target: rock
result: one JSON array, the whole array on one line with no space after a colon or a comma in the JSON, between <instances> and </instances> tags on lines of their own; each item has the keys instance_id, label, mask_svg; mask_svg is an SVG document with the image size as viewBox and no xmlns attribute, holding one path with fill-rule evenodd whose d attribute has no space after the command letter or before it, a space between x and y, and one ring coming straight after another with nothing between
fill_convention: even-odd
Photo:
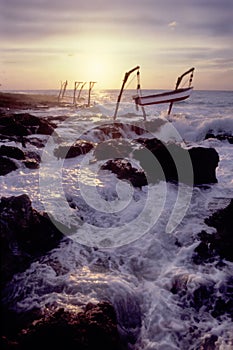
<instances>
[{"instance_id":1,"label":"rock","mask_svg":"<svg viewBox=\"0 0 233 350\"><path fill-rule=\"evenodd\" d=\"M57 96L50 95L36 94L14 93L10 93L0 92L0 106L3 110L8 109L29 109L36 108L41 107L39 108L53 107L58 105L58 103Z\"/></svg>"},{"instance_id":2,"label":"rock","mask_svg":"<svg viewBox=\"0 0 233 350\"><path fill-rule=\"evenodd\" d=\"M102 171L103 170L109 170L116 174L118 178L122 180L127 179L134 187L138 187L140 188L143 186L147 185L147 179L144 172L132 167L131 163L126 160L118 159L114 159L116 160L110 160L101 166Z\"/></svg>"},{"instance_id":3,"label":"rock","mask_svg":"<svg viewBox=\"0 0 233 350\"><path fill-rule=\"evenodd\" d=\"M97 160L101 160L119 158L128 158L132 157L131 153L132 153L135 147L135 143L122 139L111 139L113 140L109 140L99 143L96 147L94 151L94 156Z\"/></svg>"},{"instance_id":4,"label":"rock","mask_svg":"<svg viewBox=\"0 0 233 350\"><path fill-rule=\"evenodd\" d=\"M43 119L29 114L30 113L20 113L18 114L4 115L0 116L0 132L2 135L13 136L17 136L21 137L26 136L33 134L40 134L51 135L55 129L56 125L50 122L44 118Z\"/></svg>"},{"instance_id":5,"label":"rock","mask_svg":"<svg viewBox=\"0 0 233 350\"><path fill-rule=\"evenodd\" d=\"M147 155L143 149L137 150L134 154L137 160L138 158L143 169L148 173L153 183L158 178L166 178L167 181L175 182L179 181L178 176L181 177L181 181L190 185L192 185L192 179L189 172L192 170L193 174L193 185L198 185L216 183L217 181L215 172L219 161L219 156L215 149L211 148L195 147L187 150L176 144L172 143L166 144L155 138L153 139L138 139L138 142L149 150L159 163L162 168L162 172L150 155ZM193 169L187 169L187 165L190 158ZM176 169L179 163L179 169L182 168L182 172L178 174Z\"/></svg>"},{"instance_id":6,"label":"rock","mask_svg":"<svg viewBox=\"0 0 233 350\"><path fill-rule=\"evenodd\" d=\"M217 255L226 260L233 261L233 202L233 198L229 205L225 208L219 210L210 217L205 219L205 223L210 226L215 228L216 232L212 234L209 234L204 231L201 232L198 236L201 241L195 250L195 254L193 258L196 263L201 263L205 261L209 260L213 261Z\"/></svg>"},{"instance_id":7,"label":"rock","mask_svg":"<svg viewBox=\"0 0 233 350\"><path fill-rule=\"evenodd\" d=\"M164 180L174 182L178 182L178 176L175 163L169 151L172 146L174 150L182 151L181 158L184 151L178 146L174 144L166 145L156 138L148 139L141 138L137 140L141 146L140 148L134 151L134 157L139 161L142 168L145 172L150 183L155 183L160 180Z\"/></svg>"},{"instance_id":8,"label":"rock","mask_svg":"<svg viewBox=\"0 0 233 350\"><path fill-rule=\"evenodd\" d=\"M34 159L27 159L23 161L23 163L27 168L32 169L38 169L39 167L39 163Z\"/></svg>"},{"instance_id":9,"label":"rock","mask_svg":"<svg viewBox=\"0 0 233 350\"><path fill-rule=\"evenodd\" d=\"M9 146L2 145L1 147L0 145L0 155L20 160L25 159L25 155L23 151L17 147Z\"/></svg>"},{"instance_id":10,"label":"rock","mask_svg":"<svg viewBox=\"0 0 233 350\"><path fill-rule=\"evenodd\" d=\"M191 185L200 185L217 183L216 172L216 168L218 164L219 158L218 154L214 148L208 148L198 147L187 150L176 144L172 143L166 144L156 138L150 139L140 138L134 141L120 140L113 140L100 143L95 149L94 154L97 160L120 158L127 158L129 163L132 158L138 160L142 169L141 174L135 172L139 180L139 174L142 178L141 183L147 184L144 179L146 175L148 183L156 183L157 181L164 180L177 183L179 181ZM124 165L119 166L119 160L110 162L106 165L122 179L124 173L126 181L131 179L127 177L132 175L131 171L126 172ZM178 175L177 167L180 170Z\"/></svg>"},{"instance_id":11,"label":"rock","mask_svg":"<svg viewBox=\"0 0 233 350\"><path fill-rule=\"evenodd\" d=\"M221 133L215 134L211 131L207 132L207 133L205 137L205 139L213 138L217 139L221 141L227 141L231 144L233 144L233 135L226 133Z\"/></svg>"},{"instance_id":12,"label":"rock","mask_svg":"<svg viewBox=\"0 0 233 350\"><path fill-rule=\"evenodd\" d=\"M216 341L218 340L218 336L213 334L212 335L208 335L204 340L201 345L200 350L216 350Z\"/></svg>"},{"instance_id":13,"label":"rock","mask_svg":"<svg viewBox=\"0 0 233 350\"><path fill-rule=\"evenodd\" d=\"M11 159L7 157L1 156L0 157L0 176L3 176L11 172L16 170L18 167L14 161L14 160Z\"/></svg>"},{"instance_id":14,"label":"rock","mask_svg":"<svg viewBox=\"0 0 233 350\"><path fill-rule=\"evenodd\" d=\"M63 236L61 233L53 224L46 213L41 213L32 208L31 202L26 193L17 197L13 196L8 198L2 197L0 203L0 212L1 264L1 275L2 281L8 280L12 278L13 274L25 270L34 259L44 254L53 248L57 246Z\"/></svg>"},{"instance_id":15,"label":"rock","mask_svg":"<svg viewBox=\"0 0 233 350\"><path fill-rule=\"evenodd\" d=\"M197 185L217 183L216 173L216 169L218 165L219 159L219 158L218 154L216 150L212 148L195 147L190 149L189 148L189 152L191 159L193 167L194 177L194 184Z\"/></svg>"},{"instance_id":16,"label":"rock","mask_svg":"<svg viewBox=\"0 0 233 350\"><path fill-rule=\"evenodd\" d=\"M18 167L16 163L13 159L15 159L20 160L22 164L23 164L28 168L32 169L36 169L40 167L39 166L41 159L40 155L35 152L31 151L23 151L20 149L16 147L2 145L1 147L0 145L0 154L1 164L0 175L5 175L12 171L16 170Z\"/></svg>"},{"instance_id":17,"label":"rock","mask_svg":"<svg viewBox=\"0 0 233 350\"><path fill-rule=\"evenodd\" d=\"M98 349L105 350L126 350L126 347L121 347L120 338L117 327L117 320L114 308L109 302L101 302L95 305L91 303L87 304L84 311L79 312L71 311L67 311L63 309L59 309L55 311L50 310L48 314L33 322L29 326L24 329L22 329L14 339L8 339L5 337L5 343L11 344L12 348L28 350L35 349L52 348L57 349L63 344L70 350L94 350Z\"/></svg>"},{"instance_id":18,"label":"rock","mask_svg":"<svg viewBox=\"0 0 233 350\"><path fill-rule=\"evenodd\" d=\"M224 280L220 281L206 280L199 280L197 279L193 281L191 276L182 275L174 277L170 291L176 295L180 298L180 304L182 308L192 309L199 313L206 312L210 313L214 318L219 319L223 316L228 317L233 321L233 277L228 277Z\"/></svg>"},{"instance_id":19,"label":"rock","mask_svg":"<svg viewBox=\"0 0 233 350\"><path fill-rule=\"evenodd\" d=\"M25 142L27 142L34 146L38 148L42 148L45 147L47 140L42 140L37 137L29 137L31 138L27 137L29 138L25 138Z\"/></svg>"},{"instance_id":20,"label":"rock","mask_svg":"<svg viewBox=\"0 0 233 350\"><path fill-rule=\"evenodd\" d=\"M71 158L84 154L88 153L94 147L93 143L85 141L86 140L77 140L74 144L70 145L61 145L57 148L54 151L54 155L58 158Z\"/></svg>"},{"instance_id":21,"label":"rock","mask_svg":"<svg viewBox=\"0 0 233 350\"><path fill-rule=\"evenodd\" d=\"M25 160L22 161L24 165L28 168L33 169L38 169L40 165L41 159L40 155L38 153L31 151L26 151L24 152L25 156Z\"/></svg>"}]
</instances>

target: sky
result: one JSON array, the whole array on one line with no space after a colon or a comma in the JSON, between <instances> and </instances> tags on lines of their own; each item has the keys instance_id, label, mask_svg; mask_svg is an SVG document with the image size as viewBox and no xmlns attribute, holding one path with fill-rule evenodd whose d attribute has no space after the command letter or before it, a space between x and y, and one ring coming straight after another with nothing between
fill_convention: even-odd
<instances>
[{"instance_id":1,"label":"sky","mask_svg":"<svg viewBox=\"0 0 233 350\"><path fill-rule=\"evenodd\" d=\"M68 88L73 88L74 81L96 81L99 89L120 88L125 72L138 65L140 66L142 88L159 89L167 89L174 88L177 77L190 68L195 67L193 84L195 89L233 90L233 0L228 0L0 0L0 85L1 90L16 89L59 89L62 81L68 80Z\"/></svg>"}]
</instances>

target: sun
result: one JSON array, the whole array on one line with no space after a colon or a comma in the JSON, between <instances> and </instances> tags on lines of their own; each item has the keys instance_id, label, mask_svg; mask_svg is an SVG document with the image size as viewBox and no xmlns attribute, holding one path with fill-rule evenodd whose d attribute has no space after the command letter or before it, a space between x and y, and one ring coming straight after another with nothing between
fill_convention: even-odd
<instances>
[{"instance_id":1,"label":"sun","mask_svg":"<svg viewBox=\"0 0 233 350\"><path fill-rule=\"evenodd\" d=\"M102 85L108 85L111 81L112 64L110 63L112 62L107 56L103 55L91 55L83 59L84 60L82 70L82 74L85 80L88 81L94 81Z\"/></svg>"}]
</instances>

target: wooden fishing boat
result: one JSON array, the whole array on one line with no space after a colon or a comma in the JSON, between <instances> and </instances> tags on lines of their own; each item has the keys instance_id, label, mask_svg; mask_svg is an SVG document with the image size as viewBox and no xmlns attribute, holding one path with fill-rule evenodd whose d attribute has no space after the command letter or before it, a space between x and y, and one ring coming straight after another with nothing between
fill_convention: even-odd
<instances>
[{"instance_id":1,"label":"wooden fishing boat","mask_svg":"<svg viewBox=\"0 0 233 350\"><path fill-rule=\"evenodd\" d=\"M137 85L137 94L132 97L135 102L137 107L139 106L142 108L144 119L147 117L145 111L144 106L165 103L169 103L168 115L170 114L173 104L180 101L187 99L190 95L193 89L191 85L193 77L194 69L193 67L178 77L176 84L175 89L170 91L166 91L161 93L146 95L142 96L140 85L140 75L139 71L140 67L138 66L127 72L126 72L117 102L115 111L113 119L116 119L118 109L125 84L128 79L129 75L135 71L137 71L138 84ZM190 75L188 82L188 87L179 88L180 84L182 80L186 75Z\"/></svg>"},{"instance_id":2,"label":"wooden fishing boat","mask_svg":"<svg viewBox=\"0 0 233 350\"><path fill-rule=\"evenodd\" d=\"M189 87L191 88L182 88L175 90L171 91L167 91L163 93L160 93L151 95L143 96L137 95L133 96L133 98L136 104L142 106L157 104L165 103L178 102L187 99L190 95L193 88L194 87Z\"/></svg>"}]
</instances>

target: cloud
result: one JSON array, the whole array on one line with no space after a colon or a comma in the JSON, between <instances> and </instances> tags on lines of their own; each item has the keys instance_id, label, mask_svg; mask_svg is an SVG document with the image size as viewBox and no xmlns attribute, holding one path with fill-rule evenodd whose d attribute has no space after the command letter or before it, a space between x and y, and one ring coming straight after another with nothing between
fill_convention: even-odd
<instances>
[{"instance_id":1,"label":"cloud","mask_svg":"<svg viewBox=\"0 0 233 350\"><path fill-rule=\"evenodd\" d=\"M114 1L104 0L88 0L84 1L78 0L37 0L33 1L29 0L0 0L0 13L2 17L0 21L0 36L12 40L16 39L35 40L44 38L49 36L70 35L82 35L83 32L93 30L93 32L103 34L109 31L112 32L127 35L134 33L137 35L150 33L155 34L162 32L164 28L168 26L172 31L177 28L179 22L179 30L180 34L198 35L223 36L232 36L233 26L232 16L233 4L232 0L159 0L156 1L152 0L123 0Z\"/></svg>"},{"instance_id":2,"label":"cloud","mask_svg":"<svg viewBox=\"0 0 233 350\"><path fill-rule=\"evenodd\" d=\"M173 30L175 29L178 24L176 21L173 21L169 23L168 26L169 27Z\"/></svg>"}]
</instances>

